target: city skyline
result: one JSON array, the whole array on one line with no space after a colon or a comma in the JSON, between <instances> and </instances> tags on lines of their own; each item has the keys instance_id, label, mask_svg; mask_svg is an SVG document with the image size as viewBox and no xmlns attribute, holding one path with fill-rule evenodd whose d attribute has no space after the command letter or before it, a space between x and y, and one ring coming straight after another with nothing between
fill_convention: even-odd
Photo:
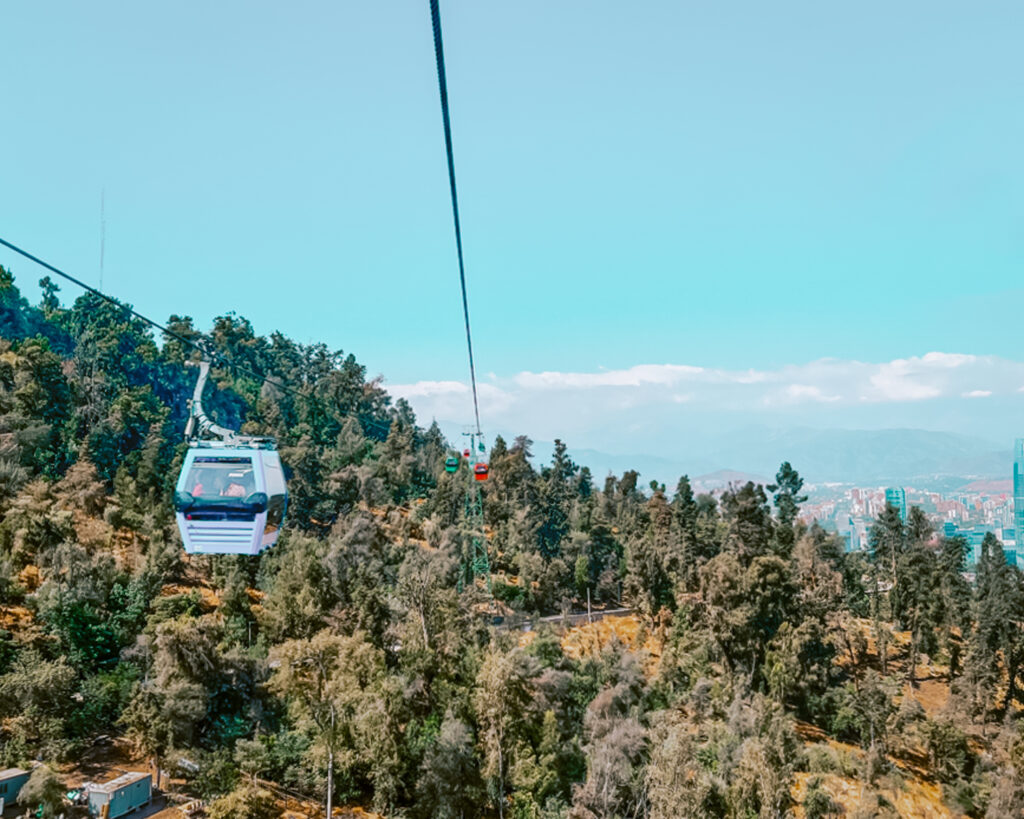
<instances>
[{"instance_id":1,"label":"city skyline","mask_svg":"<svg viewBox=\"0 0 1024 819\"><path fill-rule=\"evenodd\" d=\"M966 488L950 493L929 491L908 487L848 487L829 490L820 489L801 509L800 517L807 524L814 522L841 536L847 551L867 551L871 549L870 536L871 528L888 505L897 506L891 502L894 495L902 497L901 519L905 521L908 509L916 506L924 512L933 528L933 539L959 537L965 539L968 549L966 557L969 568L978 562L982 542L987 534L992 533L1001 544L1008 564L1017 565L1017 532L1022 531L1015 526L1016 504L1011 492L978 491Z\"/></svg>"}]
</instances>

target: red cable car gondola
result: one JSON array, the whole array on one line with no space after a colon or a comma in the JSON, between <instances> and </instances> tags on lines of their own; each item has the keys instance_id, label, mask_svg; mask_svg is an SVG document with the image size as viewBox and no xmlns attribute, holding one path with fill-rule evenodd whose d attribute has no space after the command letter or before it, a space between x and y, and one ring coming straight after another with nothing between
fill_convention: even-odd
<instances>
[{"instance_id":1,"label":"red cable car gondola","mask_svg":"<svg viewBox=\"0 0 1024 819\"><path fill-rule=\"evenodd\" d=\"M488 465L485 463L477 463L474 468L474 476L477 481L486 481L488 478Z\"/></svg>"},{"instance_id":2,"label":"red cable car gondola","mask_svg":"<svg viewBox=\"0 0 1024 819\"><path fill-rule=\"evenodd\" d=\"M470 458L471 454L471 450L467 448L463 452L463 457L468 458L466 459Z\"/></svg>"}]
</instances>

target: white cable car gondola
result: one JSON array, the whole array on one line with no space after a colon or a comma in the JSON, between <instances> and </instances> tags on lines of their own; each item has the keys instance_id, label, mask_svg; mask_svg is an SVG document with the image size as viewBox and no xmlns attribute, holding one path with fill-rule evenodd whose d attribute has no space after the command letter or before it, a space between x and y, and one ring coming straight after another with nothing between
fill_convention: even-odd
<instances>
[{"instance_id":1,"label":"white cable car gondola","mask_svg":"<svg viewBox=\"0 0 1024 819\"><path fill-rule=\"evenodd\" d=\"M209 363L203 360L191 405L191 414L186 432L189 448L176 487L174 503L177 521L186 552L190 554L229 554L256 555L276 542L282 526L287 504L287 490L281 462L273 439L244 436L213 423L202 411L201 397L209 372ZM221 440L204 440L199 437L203 432L218 436Z\"/></svg>"}]
</instances>

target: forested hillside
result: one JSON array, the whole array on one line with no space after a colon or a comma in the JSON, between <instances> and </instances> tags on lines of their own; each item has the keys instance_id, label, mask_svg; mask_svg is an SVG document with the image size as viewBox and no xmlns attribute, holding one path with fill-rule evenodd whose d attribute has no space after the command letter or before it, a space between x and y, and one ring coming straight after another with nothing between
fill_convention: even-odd
<instances>
[{"instance_id":1,"label":"forested hillside","mask_svg":"<svg viewBox=\"0 0 1024 819\"><path fill-rule=\"evenodd\" d=\"M221 424L276 437L289 473L290 505L281 542L258 558L186 557L173 519L172 490L186 448L182 436L196 371L183 365L194 353L175 340L159 341L124 311L89 294L66 306L48 279L39 306L26 303L8 271L0 273L0 765L72 763L101 734L118 734L160 769L184 775L191 793L209 799L212 818L280 815L260 779L324 801L330 774L334 804L362 805L390 817L610 818L956 815L1024 816L1024 754L1018 686L1024 655L1024 586L993 538L986 542L975 579L964 576L965 542L938 538L918 509L904 523L892 508L875 523L872 554L845 554L835 537L797 521L803 481L786 463L771 486L737 485L718 497L694 495L685 476L673 487L643 483L636 472L597 477L573 464L560 442L550 463L534 464L529 437L493 441L482 502L492 573L489 584L466 573L473 553L465 513L471 479L443 469L449 446L435 425L425 429L348 355L254 332L247 320L227 314L204 334L187 318L171 316L166 325L185 338L204 338L218 355L247 371L216 367L204 404ZM585 610L588 594L595 608L630 607L630 629L541 625L539 617Z\"/></svg>"}]
</instances>

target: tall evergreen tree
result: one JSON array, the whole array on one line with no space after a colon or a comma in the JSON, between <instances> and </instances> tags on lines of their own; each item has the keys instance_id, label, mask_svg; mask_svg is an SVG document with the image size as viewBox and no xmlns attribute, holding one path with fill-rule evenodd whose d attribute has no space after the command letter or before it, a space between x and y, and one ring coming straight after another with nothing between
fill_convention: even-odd
<instances>
[{"instance_id":1,"label":"tall evergreen tree","mask_svg":"<svg viewBox=\"0 0 1024 819\"><path fill-rule=\"evenodd\" d=\"M776 475L775 483L766 487L768 491L774 493L774 502L777 512L777 526L775 532L778 553L785 557L791 553L795 540L794 528L801 503L807 502L808 496L800 494L805 481L787 460L782 463Z\"/></svg>"}]
</instances>

